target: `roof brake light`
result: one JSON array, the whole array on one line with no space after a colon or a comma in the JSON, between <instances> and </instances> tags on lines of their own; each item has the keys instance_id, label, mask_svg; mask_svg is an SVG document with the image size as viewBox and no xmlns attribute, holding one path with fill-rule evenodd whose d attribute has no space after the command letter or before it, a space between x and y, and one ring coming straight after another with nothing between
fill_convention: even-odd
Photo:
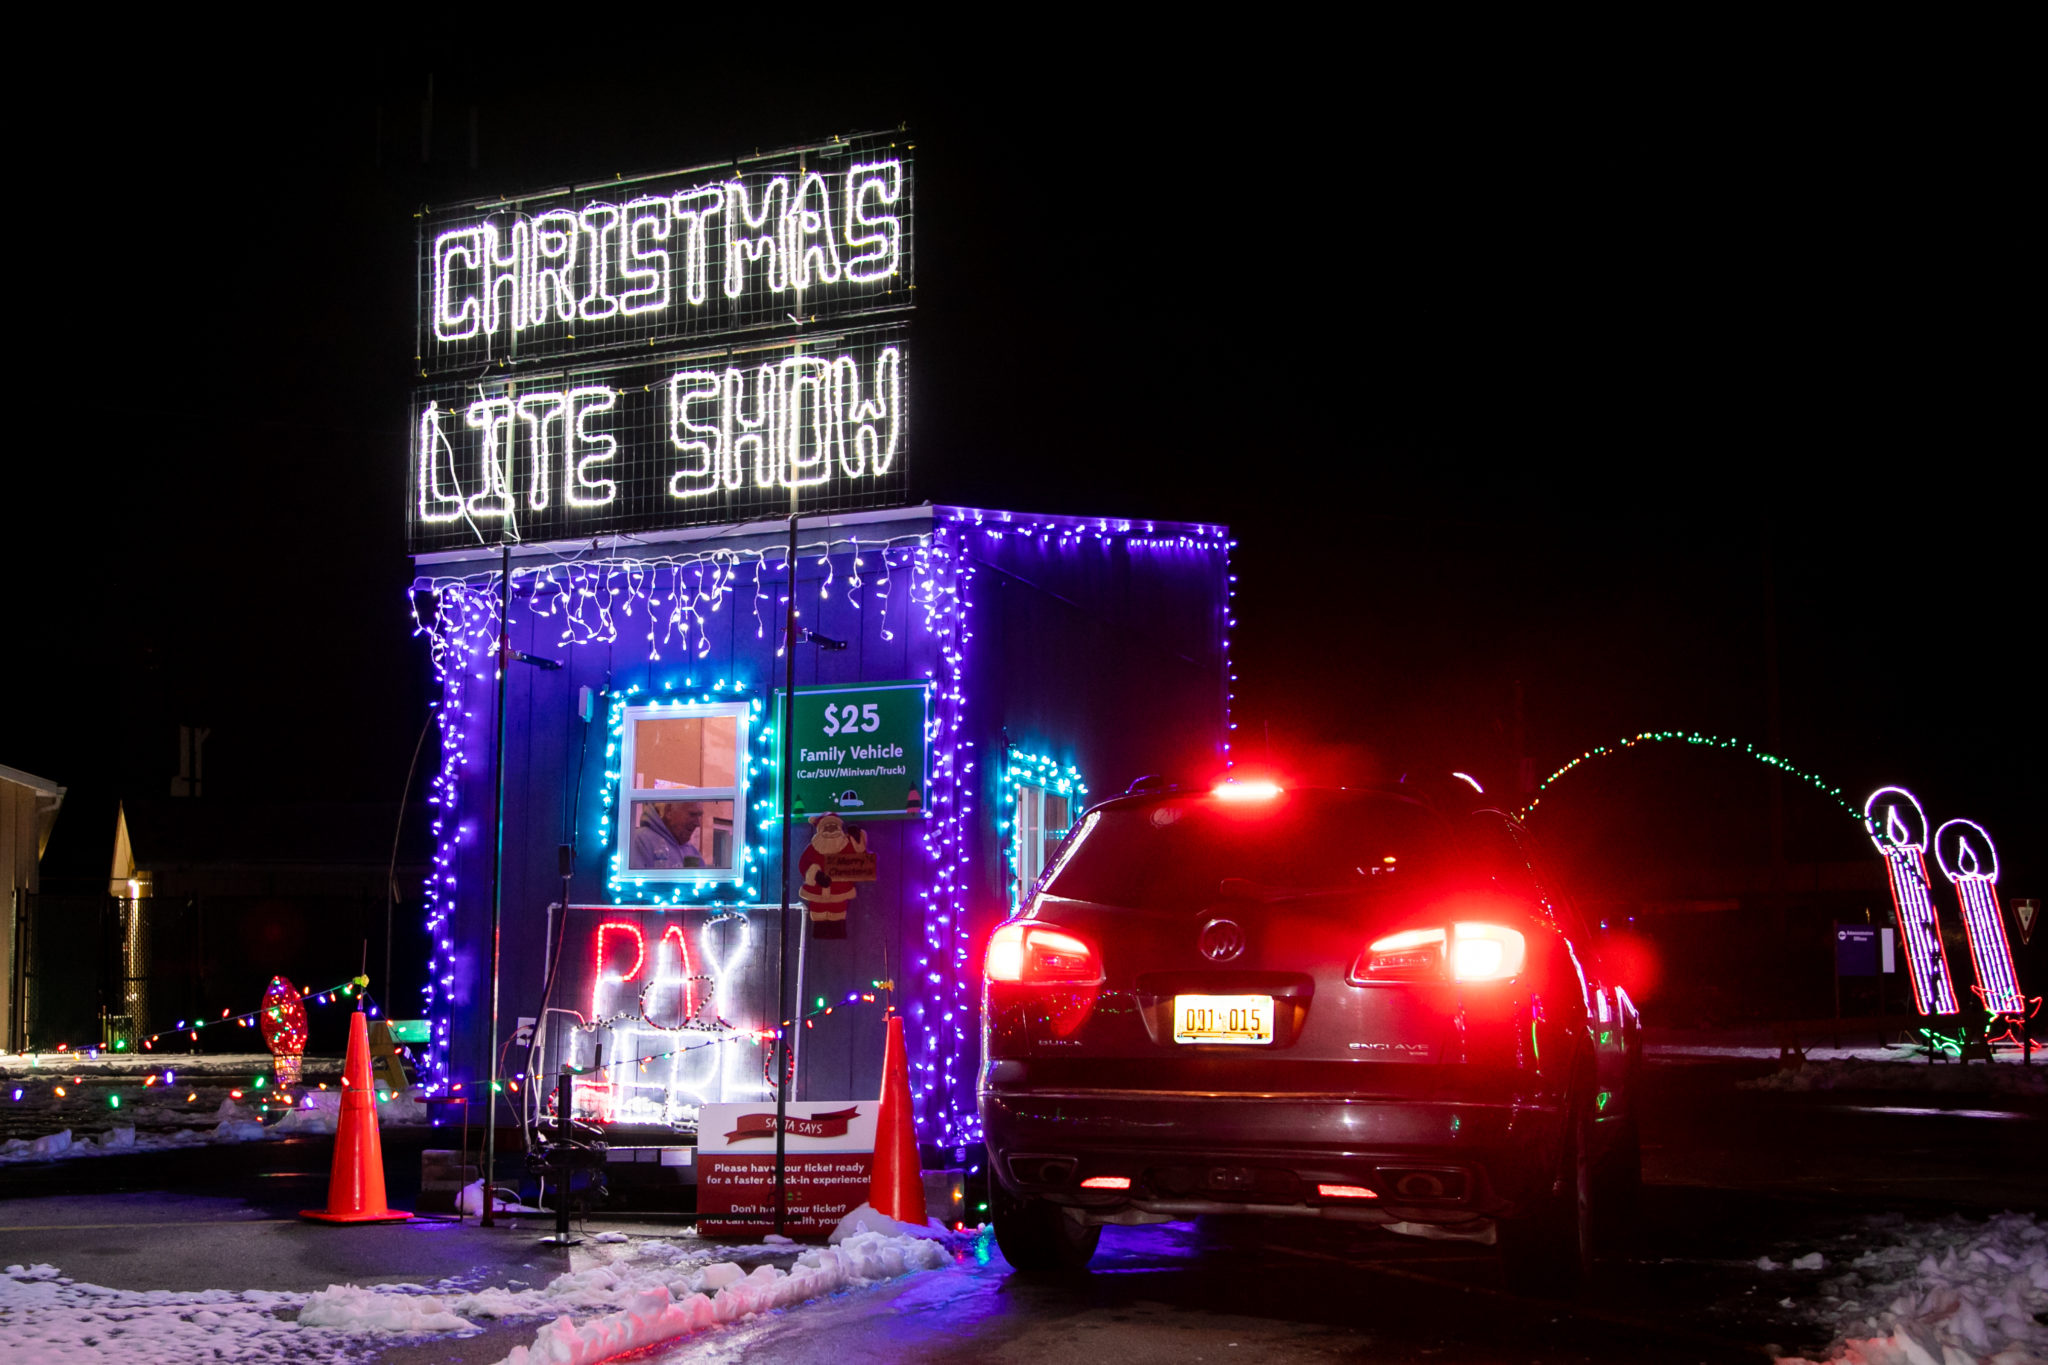
<instances>
[{"instance_id":1,"label":"roof brake light","mask_svg":"<svg viewBox=\"0 0 2048 1365\"><path fill-rule=\"evenodd\" d=\"M1238 782L1234 780L1227 780L1214 785L1211 794L1220 799L1230 801L1257 801L1273 799L1282 793L1282 788L1270 781Z\"/></svg>"}]
</instances>

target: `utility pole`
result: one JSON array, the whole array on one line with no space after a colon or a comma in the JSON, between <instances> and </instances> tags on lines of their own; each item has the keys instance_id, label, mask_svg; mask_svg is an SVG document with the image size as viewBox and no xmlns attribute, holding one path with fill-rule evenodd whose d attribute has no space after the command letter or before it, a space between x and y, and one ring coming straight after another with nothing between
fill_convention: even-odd
<instances>
[{"instance_id":1,"label":"utility pole","mask_svg":"<svg viewBox=\"0 0 2048 1365\"><path fill-rule=\"evenodd\" d=\"M493 749L494 843L491 883L490 1024L487 1040L489 1064L484 1131L484 1154L481 1173L481 1226L494 1227L494 1179L496 1103L499 1082L497 1037L500 1023L500 966L503 881L506 713L507 680L511 658L509 616L511 600L510 541L502 547L500 611L495 688L495 736Z\"/></svg>"},{"instance_id":2,"label":"utility pole","mask_svg":"<svg viewBox=\"0 0 2048 1365\"><path fill-rule=\"evenodd\" d=\"M789 517L784 654L784 702L782 712L782 733L778 736L780 752L781 884L778 977L778 1019L772 1063L776 1080L775 1233L784 1234L787 1204L786 1167L786 1116L790 1093L789 1060L793 1029L788 967L790 927L790 874L792 861L795 679L797 600L798 515L793 511Z\"/></svg>"}]
</instances>

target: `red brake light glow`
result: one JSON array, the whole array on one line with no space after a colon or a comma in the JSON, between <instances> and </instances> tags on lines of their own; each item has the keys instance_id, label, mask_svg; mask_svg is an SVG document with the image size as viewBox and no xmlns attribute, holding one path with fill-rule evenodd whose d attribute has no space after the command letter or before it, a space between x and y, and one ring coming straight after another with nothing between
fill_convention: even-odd
<instances>
[{"instance_id":1,"label":"red brake light glow","mask_svg":"<svg viewBox=\"0 0 2048 1365\"><path fill-rule=\"evenodd\" d=\"M1273 799L1282 793L1282 788L1270 781L1238 782L1234 780L1227 780L1212 787L1212 795L1220 799L1230 801L1260 801Z\"/></svg>"},{"instance_id":2,"label":"red brake light glow","mask_svg":"<svg viewBox=\"0 0 2048 1365\"><path fill-rule=\"evenodd\" d=\"M1128 1190L1132 1183L1130 1177L1114 1176L1098 1176L1084 1179L1079 1188L1105 1190Z\"/></svg>"},{"instance_id":3,"label":"red brake light glow","mask_svg":"<svg viewBox=\"0 0 2048 1365\"><path fill-rule=\"evenodd\" d=\"M1098 983L1102 978L1099 964L1090 946L1074 936L1050 926L1027 921L1014 921L999 925L990 938L985 969L989 981L1033 983Z\"/></svg>"},{"instance_id":4,"label":"red brake light glow","mask_svg":"<svg viewBox=\"0 0 2048 1365\"><path fill-rule=\"evenodd\" d=\"M1485 922L1461 921L1449 926L1408 930L1372 941L1349 977L1354 984L1376 981L1439 981L1480 982L1510 979L1521 974L1526 964L1526 937L1517 929Z\"/></svg>"},{"instance_id":5,"label":"red brake light glow","mask_svg":"<svg viewBox=\"0 0 2048 1365\"><path fill-rule=\"evenodd\" d=\"M1487 923L1459 922L1453 926L1451 962L1453 978L1460 981L1486 981L1506 979L1521 974L1526 959L1526 939L1520 932L1509 927Z\"/></svg>"},{"instance_id":6,"label":"red brake light glow","mask_svg":"<svg viewBox=\"0 0 2048 1365\"><path fill-rule=\"evenodd\" d=\"M1374 1199L1378 1197L1376 1192L1366 1187L1351 1185L1318 1183L1317 1190L1319 1197L1333 1199Z\"/></svg>"}]
</instances>

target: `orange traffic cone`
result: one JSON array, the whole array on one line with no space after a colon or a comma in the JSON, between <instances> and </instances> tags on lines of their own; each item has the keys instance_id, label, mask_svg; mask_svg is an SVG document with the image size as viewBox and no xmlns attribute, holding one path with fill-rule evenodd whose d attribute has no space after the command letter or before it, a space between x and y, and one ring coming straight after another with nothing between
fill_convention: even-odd
<instances>
[{"instance_id":1,"label":"orange traffic cone","mask_svg":"<svg viewBox=\"0 0 2048 1365\"><path fill-rule=\"evenodd\" d=\"M876 1140L869 1205L886 1217L923 1227L927 1222L921 1166L912 1116L911 1097L901 1016L892 1015L888 1018L883 1083L877 1118Z\"/></svg>"},{"instance_id":2,"label":"orange traffic cone","mask_svg":"<svg viewBox=\"0 0 2048 1365\"><path fill-rule=\"evenodd\" d=\"M351 1016L335 1149L331 1170L328 1208L302 1211L301 1217L335 1223L395 1222L410 1219L411 1213L387 1209L380 1141L370 1067L366 1016L360 1009Z\"/></svg>"}]
</instances>

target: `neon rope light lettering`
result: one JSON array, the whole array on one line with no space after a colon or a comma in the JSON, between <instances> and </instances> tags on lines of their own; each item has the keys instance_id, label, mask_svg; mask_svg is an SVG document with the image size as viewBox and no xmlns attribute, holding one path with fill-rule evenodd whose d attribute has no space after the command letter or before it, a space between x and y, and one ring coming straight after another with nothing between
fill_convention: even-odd
<instances>
[{"instance_id":1,"label":"neon rope light lettering","mask_svg":"<svg viewBox=\"0 0 2048 1365\"><path fill-rule=\"evenodd\" d=\"M417 436L419 465L418 490L418 514L421 521L429 523L452 521L460 517L464 510L464 500L459 493L444 493L440 481L445 456L452 476L454 451L441 427L441 411L437 403L430 402L422 409Z\"/></svg>"},{"instance_id":2,"label":"neon rope light lettering","mask_svg":"<svg viewBox=\"0 0 2048 1365\"><path fill-rule=\"evenodd\" d=\"M895 207L902 195L903 169L899 160L855 164L846 175L846 243L857 252L844 266L847 278L863 282L888 279L900 269L901 219L895 214L875 211L875 207Z\"/></svg>"},{"instance_id":3,"label":"neon rope light lettering","mask_svg":"<svg viewBox=\"0 0 2048 1365\"><path fill-rule=\"evenodd\" d=\"M740 176L610 203L552 207L530 215L512 211L438 232L427 251L427 305L433 338L443 344L514 334L539 326L663 314L677 306L696 311L710 304L714 276L722 299L731 305L758 293L773 298L831 285L886 286L904 272L906 168L900 157L856 162L842 175L807 168L752 181Z\"/></svg>"},{"instance_id":4,"label":"neon rope light lettering","mask_svg":"<svg viewBox=\"0 0 2048 1365\"><path fill-rule=\"evenodd\" d=\"M672 375L667 384L669 442L685 461L669 477L670 496L686 500L742 488L750 470L756 488L818 486L837 474L848 480L883 476L892 468L902 439L901 348L888 345L876 357L871 381L864 394L858 361L846 354L831 360L803 355L745 370L683 370Z\"/></svg>"},{"instance_id":5,"label":"neon rope light lettering","mask_svg":"<svg viewBox=\"0 0 2048 1365\"><path fill-rule=\"evenodd\" d=\"M670 233L670 201L668 197L636 199L625 206L622 235L622 277L631 286L618 297L621 313L632 315L666 309L670 300L669 253L664 249L646 247L648 240L666 242Z\"/></svg>"},{"instance_id":6,"label":"neon rope light lettering","mask_svg":"<svg viewBox=\"0 0 2048 1365\"><path fill-rule=\"evenodd\" d=\"M1957 891L1977 982L1986 1010L1993 1014L2017 1014L2026 1006L2017 979L1996 888L1999 868L1995 847L1987 831L1971 820L1951 819L1936 830L1933 845L1937 863Z\"/></svg>"},{"instance_id":7,"label":"neon rope light lettering","mask_svg":"<svg viewBox=\"0 0 2048 1365\"><path fill-rule=\"evenodd\" d=\"M1886 863L1916 1006L1921 1015L1951 1015L1958 1011L1924 863L1928 827L1924 811L1911 793L1902 788L1887 786L1874 791L1866 801L1864 819L1866 829Z\"/></svg>"}]
</instances>

